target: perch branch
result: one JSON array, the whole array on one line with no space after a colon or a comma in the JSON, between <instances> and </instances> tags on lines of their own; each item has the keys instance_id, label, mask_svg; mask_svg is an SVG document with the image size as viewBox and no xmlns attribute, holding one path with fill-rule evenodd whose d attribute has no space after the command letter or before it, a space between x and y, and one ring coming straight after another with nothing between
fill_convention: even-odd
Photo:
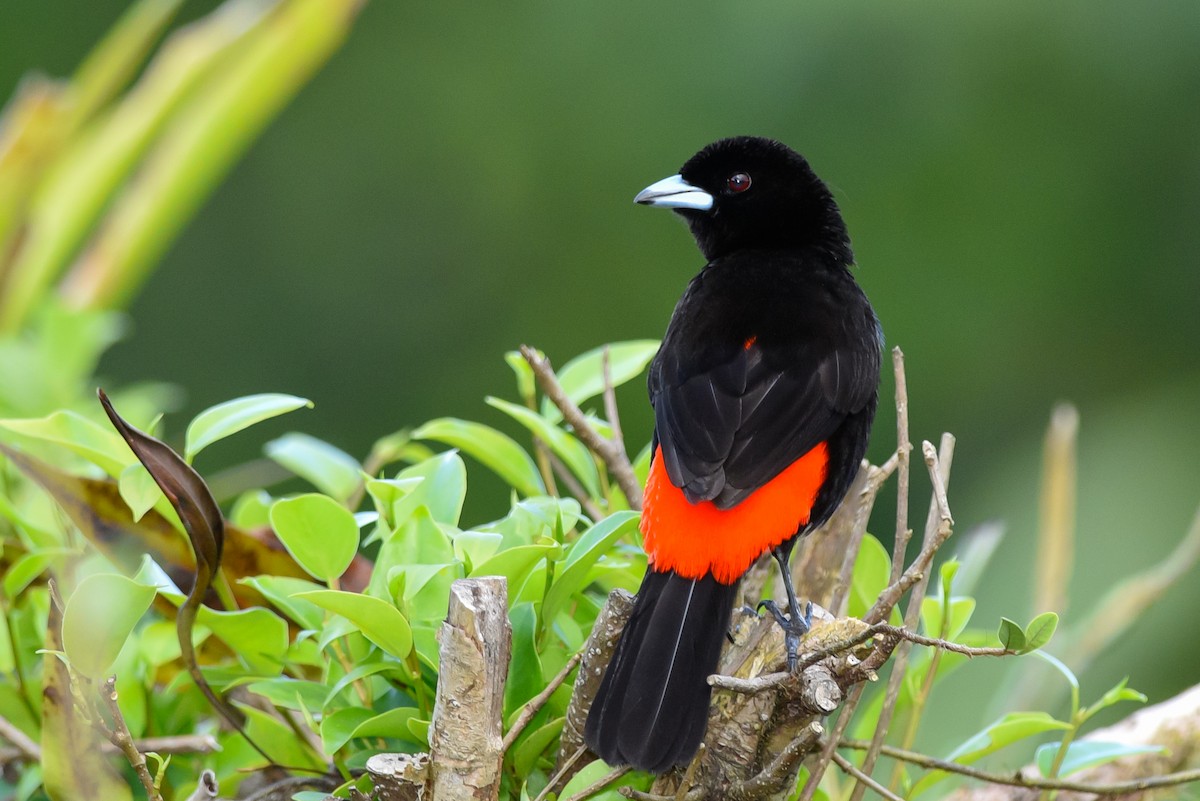
<instances>
[{"instance_id":1,"label":"perch branch","mask_svg":"<svg viewBox=\"0 0 1200 801\"><path fill-rule=\"evenodd\" d=\"M908 525L908 511L910 480L910 454L912 447L909 437L908 402L906 378L903 352L897 347L892 350L895 384L895 396L897 424L897 503L896 524L891 575L889 583L893 584L898 580L904 569L907 546L912 535L912 531Z\"/></svg>"},{"instance_id":2,"label":"perch branch","mask_svg":"<svg viewBox=\"0 0 1200 801\"><path fill-rule=\"evenodd\" d=\"M855 779L860 785L864 785L890 801L905 801L877 782L870 776L864 773L844 757L838 754L835 749L832 753L832 761L849 776Z\"/></svg>"},{"instance_id":3,"label":"perch branch","mask_svg":"<svg viewBox=\"0 0 1200 801\"><path fill-rule=\"evenodd\" d=\"M519 350L532 369L544 394L562 413L565 421L570 424L581 441L602 459L617 481L631 508L637 510L641 509L642 490L637 480L625 450L619 444L600 435L587 421L582 411L564 392L548 360L526 345L522 345Z\"/></svg>"},{"instance_id":4,"label":"perch branch","mask_svg":"<svg viewBox=\"0 0 1200 801\"><path fill-rule=\"evenodd\" d=\"M136 747L118 704L118 695L115 685L116 678L114 674L106 679L100 690L101 697L112 719L112 739L131 765L147 793L148 797L152 801L162 801L162 797L155 785L144 757Z\"/></svg>"},{"instance_id":5,"label":"perch branch","mask_svg":"<svg viewBox=\"0 0 1200 801\"><path fill-rule=\"evenodd\" d=\"M1179 772L1129 781L1105 784L1027 777L1020 773L1004 774L990 772L953 762L938 759L919 753L886 745L881 748L882 755L929 769L952 773L994 784L1030 789L1058 790L1087 793L1098 795L1118 795L1156 788L1175 786L1200 780L1200 769ZM871 746L869 741L848 739L840 741L839 746L858 750L866 750Z\"/></svg>"}]
</instances>

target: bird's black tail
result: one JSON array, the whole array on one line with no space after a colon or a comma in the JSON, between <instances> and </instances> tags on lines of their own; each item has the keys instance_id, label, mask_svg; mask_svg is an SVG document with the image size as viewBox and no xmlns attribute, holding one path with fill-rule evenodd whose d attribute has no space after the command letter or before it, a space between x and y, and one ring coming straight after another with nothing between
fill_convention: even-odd
<instances>
[{"instance_id":1,"label":"bird's black tail","mask_svg":"<svg viewBox=\"0 0 1200 801\"><path fill-rule=\"evenodd\" d=\"M656 774L689 761L697 750L706 729L711 691L706 677L715 672L735 600L737 584L722 584L709 575L699 579L686 579L673 572L656 572L651 569L646 573L629 620L591 708L585 727L585 741L590 749L611 765L627 765Z\"/></svg>"}]
</instances>

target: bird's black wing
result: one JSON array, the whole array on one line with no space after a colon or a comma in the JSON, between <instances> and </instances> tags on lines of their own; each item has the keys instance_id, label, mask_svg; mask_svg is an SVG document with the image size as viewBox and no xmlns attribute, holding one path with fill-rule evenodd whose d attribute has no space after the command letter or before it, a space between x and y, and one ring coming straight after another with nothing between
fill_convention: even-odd
<instances>
[{"instance_id":1,"label":"bird's black wing","mask_svg":"<svg viewBox=\"0 0 1200 801\"><path fill-rule=\"evenodd\" d=\"M690 502L710 500L723 510L734 506L832 434L848 415L859 411L874 397L879 367L879 348L818 343L766 351L757 345L735 346L703 366L682 363L675 349L664 348L651 373L650 385L657 435L668 476L675 485L682 488Z\"/></svg>"}]
</instances>

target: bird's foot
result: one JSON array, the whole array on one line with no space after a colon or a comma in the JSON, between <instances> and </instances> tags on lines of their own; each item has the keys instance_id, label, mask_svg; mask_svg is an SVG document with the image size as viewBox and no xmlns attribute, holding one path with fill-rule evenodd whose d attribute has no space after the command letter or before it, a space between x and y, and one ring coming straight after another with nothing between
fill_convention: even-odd
<instances>
[{"instance_id":1,"label":"bird's foot","mask_svg":"<svg viewBox=\"0 0 1200 801\"><path fill-rule=\"evenodd\" d=\"M758 605L758 609L766 609L772 616L784 632L788 667L789 671L794 671L798 658L798 650L801 637L810 630L812 617L812 602L807 603L803 616L793 606L786 615L773 600L763 600Z\"/></svg>"}]
</instances>

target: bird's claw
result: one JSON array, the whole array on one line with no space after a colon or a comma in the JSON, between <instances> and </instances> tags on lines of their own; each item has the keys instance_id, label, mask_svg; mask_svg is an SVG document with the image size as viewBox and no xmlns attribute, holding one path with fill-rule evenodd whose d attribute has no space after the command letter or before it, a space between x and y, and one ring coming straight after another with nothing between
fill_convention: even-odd
<instances>
[{"instance_id":1,"label":"bird's claw","mask_svg":"<svg viewBox=\"0 0 1200 801\"><path fill-rule=\"evenodd\" d=\"M783 631L785 636L785 645L789 671L794 671L798 658L798 651L800 638L811 629L812 613L812 602L807 603L803 616L793 613L785 614L773 600L763 600L758 605L757 609L766 609L772 616Z\"/></svg>"}]
</instances>

